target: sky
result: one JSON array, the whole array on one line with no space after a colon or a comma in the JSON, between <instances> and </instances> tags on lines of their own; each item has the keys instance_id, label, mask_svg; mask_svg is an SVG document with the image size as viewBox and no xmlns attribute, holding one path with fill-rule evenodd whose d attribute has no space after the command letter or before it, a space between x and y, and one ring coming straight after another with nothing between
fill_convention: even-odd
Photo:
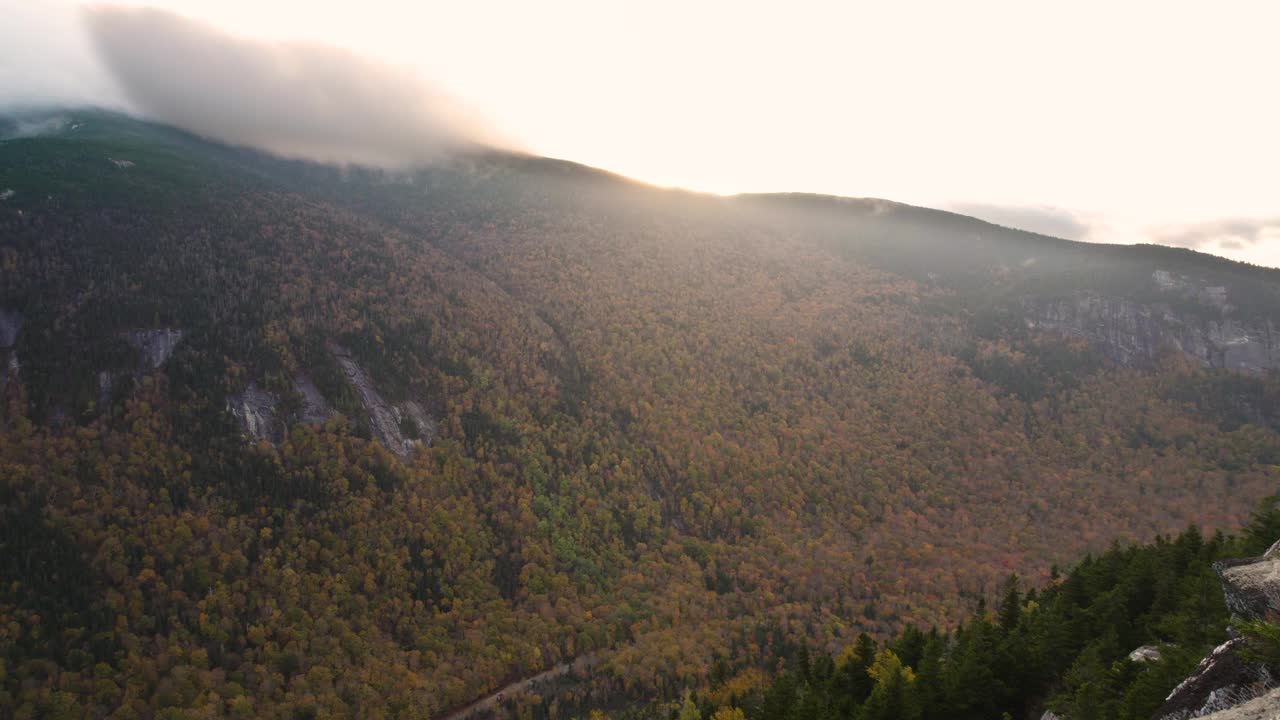
<instances>
[{"instance_id":1,"label":"sky","mask_svg":"<svg viewBox=\"0 0 1280 720\"><path fill-rule=\"evenodd\" d=\"M1259 264L1280 266L1280 94L1275 91L1280 2L1122 2L822 2L541 0L537 2L359 0L162 0L113 4L158 8L178 15L131 16L114 10L87 16L76 0L0 0L0 102L95 102L129 108L216 137L324 159L382 162L407 145L428 148L411 160L427 159L437 148L472 142L494 143L601 167L646 181L719 193L801 191L883 198L952 210L1052 235L1102 242L1156 242L1193 248ZM229 107L256 114L237 125Z\"/></svg>"}]
</instances>

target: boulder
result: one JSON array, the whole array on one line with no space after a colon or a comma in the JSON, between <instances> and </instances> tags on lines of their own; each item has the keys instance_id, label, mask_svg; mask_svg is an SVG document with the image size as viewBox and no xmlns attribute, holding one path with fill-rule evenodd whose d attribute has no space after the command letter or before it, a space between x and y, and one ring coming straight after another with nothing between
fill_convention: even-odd
<instances>
[{"instance_id":1,"label":"boulder","mask_svg":"<svg viewBox=\"0 0 1280 720\"><path fill-rule=\"evenodd\" d=\"M1151 645L1144 645L1134 650L1128 655L1128 659L1132 662L1159 662L1162 658L1162 654L1158 647Z\"/></svg>"},{"instance_id":2,"label":"boulder","mask_svg":"<svg viewBox=\"0 0 1280 720\"><path fill-rule=\"evenodd\" d=\"M1256 558L1215 563L1214 568L1221 579L1228 609L1236 616L1245 620L1256 620L1266 618L1269 614L1280 613L1280 556L1269 554Z\"/></svg>"}]
</instances>

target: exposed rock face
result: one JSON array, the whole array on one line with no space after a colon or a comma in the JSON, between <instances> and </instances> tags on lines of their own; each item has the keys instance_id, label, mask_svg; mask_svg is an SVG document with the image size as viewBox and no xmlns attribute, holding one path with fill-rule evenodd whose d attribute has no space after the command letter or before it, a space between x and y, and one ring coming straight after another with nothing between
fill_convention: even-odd
<instances>
[{"instance_id":1,"label":"exposed rock face","mask_svg":"<svg viewBox=\"0 0 1280 720\"><path fill-rule=\"evenodd\" d=\"M1277 685L1278 679L1266 667L1243 662L1236 652L1244 640L1238 638L1230 640L1217 648L1201 662L1197 670L1171 693L1156 717L1162 720L1188 720L1230 708L1258 697Z\"/></svg>"},{"instance_id":2,"label":"exposed rock face","mask_svg":"<svg viewBox=\"0 0 1280 720\"><path fill-rule=\"evenodd\" d=\"M1280 612L1280 557L1265 555L1261 558L1239 561L1228 561L1216 563L1214 569L1222 580L1227 607L1234 615L1247 619L1265 618L1269 612Z\"/></svg>"},{"instance_id":3,"label":"exposed rock face","mask_svg":"<svg viewBox=\"0 0 1280 720\"><path fill-rule=\"evenodd\" d=\"M16 379L20 370L20 365L17 353L13 348L22 323L22 315L17 311L0 308L0 386L4 385L8 379Z\"/></svg>"},{"instance_id":4,"label":"exposed rock face","mask_svg":"<svg viewBox=\"0 0 1280 720\"><path fill-rule=\"evenodd\" d=\"M417 403L409 401L394 407L382 398L365 372L356 362L348 350L336 345L331 345L330 350L342 369L347 379L356 390L367 413L374 438L390 451L402 457L407 457L418 444L428 443L435 438L436 426ZM417 437L406 437L401 422L407 419L417 429Z\"/></svg>"},{"instance_id":5,"label":"exposed rock face","mask_svg":"<svg viewBox=\"0 0 1280 720\"><path fill-rule=\"evenodd\" d=\"M295 387L303 401L303 407L299 418L304 424L321 425L333 415L333 409L323 395L310 379L304 375L299 374L295 378Z\"/></svg>"},{"instance_id":6,"label":"exposed rock face","mask_svg":"<svg viewBox=\"0 0 1280 720\"><path fill-rule=\"evenodd\" d=\"M227 397L228 408L239 422L245 434L257 440L277 443L280 439L276 418L277 398L252 382L241 392Z\"/></svg>"},{"instance_id":7,"label":"exposed rock face","mask_svg":"<svg viewBox=\"0 0 1280 720\"><path fill-rule=\"evenodd\" d=\"M417 431L418 439L422 444L429 444L437 437L438 429L435 421L418 402L410 400L400 404L396 409L402 418L407 418L412 422Z\"/></svg>"},{"instance_id":8,"label":"exposed rock face","mask_svg":"<svg viewBox=\"0 0 1280 720\"><path fill-rule=\"evenodd\" d=\"M1204 716L1205 720L1277 720L1280 716L1280 689L1276 689L1250 701L1234 707Z\"/></svg>"},{"instance_id":9,"label":"exposed rock face","mask_svg":"<svg viewBox=\"0 0 1280 720\"><path fill-rule=\"evenodd\" d=\"M103 370L98 372L98 384L99 388L98 403L98 409L101 411L107 408L110 402L111 394L115 387L116 374L108 370Z\"/></svg>"},{"instance_id":10,"label":"exposed rock face","mask_svg":"<svg viewBox=\"0 0 1280 720\"><path fill-rule=\"evenodd\" d=\"M1246 327L1230 318L1204 321L1174 313L1166 306L1141 304L1127 299L1105 298L1092 293L1081 293L1069 299L1028 299L1023 302L1029 327L1055 331L1068 336L1085 338L1112 360L1125 367L1151 366L1167 348L1175 349L1210 367L1257 373L1280 367L1280 332L1270 323L1257 327Z\"/></svg>"},{"instance_id":11,"label":"exposed rock face","mask_svg":"<svg viewBox=\"0 0 1280 720\"><path fill-rule=\"evenodd\" d=\"M1280 668L1243 661L1237 652L1246 641L1241 638L1233 638L1217 648L1201 662L1197 670L1172 692L1156 716L1157 720L1184 720L1206 716L1236 718L1262 717L1271 720L1280 717L1280 697L1273 691L1280 683ZM1269 551L1263 557L1220 562L1213 566L1222 581L1227 606L1236 618L1256 621L1280 610L1280 558ZM1272 714L1253 715L1219 714L1226 710L1231 713L1244 712L1243 706L1251 713L1262 707ZM1264 696L1271 698L1260 703L1251 702Z\"/></svg>"},{"instance_id":12,"label":"exposed rock face","mask_svg":"<svg viewBox=\"0 0 1280 720\"><path fill-rule=\"evenodd\" d=\"M1153 285L1172 300L1195 302L1207 311L1201 315L1178 312L1168 303L1141 303L1127 298L1105 297L1093 292L1079 292L1068 298L1023 298L1022 304L1027 326L1087 339L1112 361L1127 367L1149 366L1167 349L1175 349L1207 366L1258 374L1280 366L1280 331L1271 320L1246 324L1232 316L1232 308L1227 302L1227 287L1199 287L1182 277L1158 270L1152 276Z\"/></svg>"},{"instance_id":13,"label":"exposed rock face","mask_svg":"<svg viewBox=\"0 0 1280 720\"><path fill-rule=\"evenodd\" d=\"M1132 662L1159 662L1162 658L1161 650L1158 647L1150 645L1144 645L1134 650L1128 655L1128 659Z\"/></svg>"},{"instance_id":14,"label":"exposed rock face","mask_svg":"<svg viewBox=\"0 0 1280 720\"><path fill-rule=\"evenodd\" d=\"M21 327L23 318L21 313L15 310L7 310L0 307L0 349L8 349L13 347L16 342L17 335Z\"/></svg>"},{"instance_id":15,"label":"exposed rock face","mask_svg":"<svg viewBox=\"0 0 1280 720\"><path fill-rule=\"evenodd\" d=\"M331 350L351 385L356 390L367 413L374 439L399 456L406 457L416 445L433 442L437 433L436 423L419 403L410 400L396 405L389 404L377 391L367 374L344 348L332 345ZM280 399L252 382L244 390L227 398L228 409L237 420L246 436L275 444L282 440L283 423L279 413ZM332 406L309 378L300 374L293 379L303 404L297 420L307 424L322 424L335 414Z\"/></svg>"},{"instance_id":16,"label":"exposed rock face","mask_svg":"<svg viewBox=\"0 0 1280 720\"><path fill-rule=\"evenodd\" d=\"M144 369L148 371L157 369L171 356L178 343L183 338L183 331L178 329L162 328L161 329L132 331L126 334L126 339L141 355Z\"/></svg>"}]
</instances>

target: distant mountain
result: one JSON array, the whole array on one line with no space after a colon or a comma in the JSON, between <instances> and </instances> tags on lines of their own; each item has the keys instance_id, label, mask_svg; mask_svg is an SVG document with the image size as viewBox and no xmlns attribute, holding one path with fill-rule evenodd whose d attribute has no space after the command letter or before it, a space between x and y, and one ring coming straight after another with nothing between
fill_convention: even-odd
<instances>
[{"instance_id":1,"label":"distant mountain","mask_svg":"<svg viewBox=\"0 0 1280 720\"><path fill-rule=\"evenodd\" d=\"M952 626L1014 571L1032 578L1119 539L1242 525L1259 499L1275 492L1280 453L1280 385L1277 381L1280 273L1179 249L1078 244L889 201L794 195L711 196L656 188L574 163L495 152L473 153L408 173L275 159L108 112L71 110L0 121L0 352L6 369L0 428L0 702L30 715L216 713L440 717L529 677L557 678L534 712L551 714L665 695L753 668L768 672L802 642L835 651L863 632L885 636L908 624Z\"/></svg>"}]
</instances>

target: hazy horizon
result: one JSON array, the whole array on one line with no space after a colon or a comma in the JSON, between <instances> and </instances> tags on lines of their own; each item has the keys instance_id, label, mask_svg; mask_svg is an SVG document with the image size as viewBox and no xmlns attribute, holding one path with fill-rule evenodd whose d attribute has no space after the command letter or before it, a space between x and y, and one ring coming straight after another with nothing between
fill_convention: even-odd
<instances>
[{"instance_id":1,"label":"hazy horizon","mask_svg":"<svg viewBox=\"0 0 1280 720\"><path fill-rule=\"evenodd\" d=\"M216 139L322 160L390 165L424 162L456 145L497 145L596 166L654 184L720 193L807 192L887 199L973 215L995 223L1077 240L1156 243L1191 248L1257 264L1280 267L1280 216L1269 175L1280 160L1273 128L1280 125L1280 103L1268 95L1267 33L1280 12L1262 3L1206 11L1146 3L1118 9L1091 3L1052 13L1008 2L961 8L921 3L905 8L703 4L691 9L669 2L623 11L567 0L533 8L491 2L452 7L374 0L358 5L200 0L110 4L0 0L0 105L95 104L127 110ZM144 5L164 12L126 11Z\"/></svg>"}]
</instances>

